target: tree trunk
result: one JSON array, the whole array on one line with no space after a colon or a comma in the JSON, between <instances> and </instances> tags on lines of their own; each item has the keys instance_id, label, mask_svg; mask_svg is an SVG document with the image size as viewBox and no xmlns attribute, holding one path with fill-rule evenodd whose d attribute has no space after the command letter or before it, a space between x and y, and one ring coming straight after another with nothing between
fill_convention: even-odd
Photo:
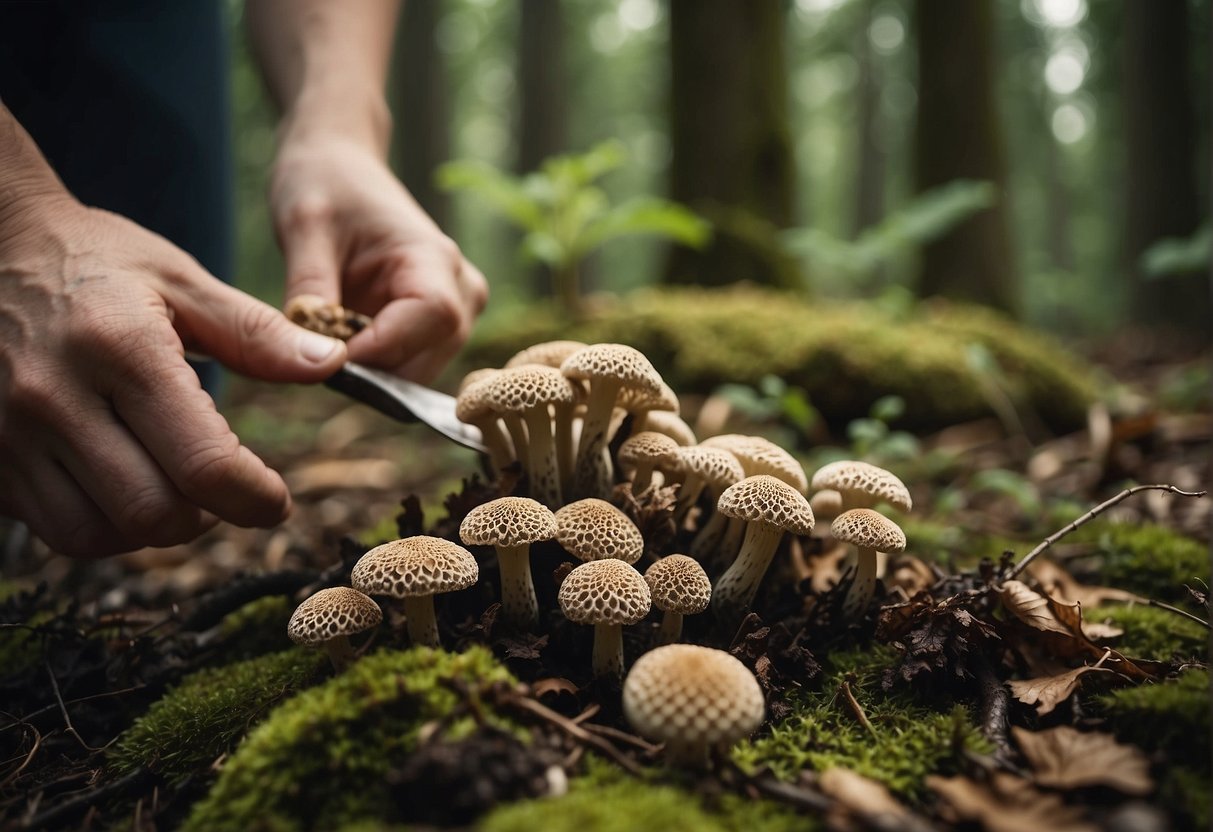
<instances>
[{"instance_id":1,"label":"tree trunk","mask_svg":"<svg viewBox=\"0 0 1213 832\"><path fill-rule=\"evenodd\" d=\"M1151 2L1127 2L1123 7L1124 132L1126 143L1126 204L1124 242L1127 273L1133 276L1134 313L1138 320L1207 331L1212 317L1208 272L1150 281L1142 275L1139 263L1142 253L1160 238L1190 236L1200 224L1202 207L1198 193L1197 170L1198 141L1188 40L1189 24L1188 4L1183 0L1155 0Z\"/></svg>"},{"instance_id":2,"label":"tree trunk","mask_svg":"<svg viewBox=\"0 0 1213 832\"><path fill-rule=\"evenodd\" d=\"M978 302L1009 311L1016 309L1017 284L1009 226L1007 169L997 106L995 24L995 10L993 0L914 0L914 18L918 47L918 110L915 134L916 178L919 192L962 178L994 182L999 194L999 203L967 220L945 237L924 247L920 288L922 295L940 295Z\"/></svg>"},{"instance_id":3,"label":"tree trunk","mask_svg":"<svg viewBox=\"0 0 1213 832\"><path fill-rule=\"evenodd\" d=\"M863 0L863 8L859 20L859 30L856 37L856 52L859 64L858 97L858 163L855 212L855 233L859 233L883 219L885 208L885 183L886 163L885 150L879 138L880 124L880 84L877 75L877 58L869 35L875 4L874 0Z\"/></svg>"},{"instance_id":4,"label":"tree trunk","mask_svg":"<svg viewBox=\"0 0 1213 832\"><path fill-rule=\"evenodd\" d=\"M772 285L796 285L796 265L778 246L775 232L792 224L795 175L788 114L785 50L786 4L780 0L670 0L670 46L671 68L670 105L672 154L670 195L703 214L716 226L712 243L701 252L681 247L672 250L665 275L668 282L719 285L745 280Z\"/></svg>"},{"instance_id":5,"label":"tree trunk","mask_svg":"<svg viewBox=\"0 0 1213 832\"><path fill-rule=\"evenodd\" d=\"M420 204L441 227L449 220L448 196L436 187L434 177L435 167L451 158L450 117L445 59L436 42L435 31L440 15L441 0L407 0L397 35L396 57L392 84L396 130L394 152L397 170L403 182Z\"/></svg>"}]
</instances>

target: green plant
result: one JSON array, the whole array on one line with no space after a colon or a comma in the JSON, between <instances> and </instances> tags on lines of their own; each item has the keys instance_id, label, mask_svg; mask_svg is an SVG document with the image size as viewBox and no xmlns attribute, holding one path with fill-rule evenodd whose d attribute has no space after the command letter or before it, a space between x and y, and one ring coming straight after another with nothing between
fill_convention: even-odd
<instances>
[{"instance_id":1,"label":"green plant","mask_svg":"<svg viewBox=\"0 0 1213 832\"><path fill-rule=\"evenodd\" d=\"M802 387L791 385L775 374L766 374L754 386L737 383L725 383L716 388L712 395L722 398L735 410L750 421L761 424L774 424L778 432L785 434L780 444L786 446L801 444L807 439L811 431L821 423L821 416L812 403L807 392Z\"/></svg>"},{"instance_id":2,"label":"green plant","mask_svg":"<svg viewBox=\"0 0 1213 832\"><path fill-rule=\"evenodd\" d=\"M920 445L916 437L907 432L891 430L890 424L903 416L906 408L905 400L895 395L885 395L873 402L867 417L852 420L847 426L847 435L851 442L851 454L854 458L869 460L881 464L914 458L920 454Z\"/></svg>"},{"instance_id":3,"label":"green plant","mask_svg":"<svg viewBox=\"0 0 1213 832\"><path fill-rule=\"evenodd\" d=\"M1207 270L1213 253L1213 226L1207 223L1188 238L1164 238L1153 243L1142 255L1140 261L1144 273L1151 278L1162 278L1194 273Z\"/></svg>"},{"instance_id":4,"label":"green plant","mask_svg":"<svg viewBox=\"0 0 1213 832\"><path fill-rule=\"evenodd\" d=\"M481 161L459 160L444 164L437 172L439 186L450 191L469 191L525 232L520 249L525 258L549 267L559 303L570 313L579 314L581 306L578 278L580 264L590 252L610 241L634 235L657 235L697 248L707 243L711 233L707 222L680 204L654 197L634 197L612 206L606 192L595 184L600 178L625 162L624 148L619 141L607 141L582 154L556 156L546 160L539 170L518 178Z\"/></svg>"}]
</instances>

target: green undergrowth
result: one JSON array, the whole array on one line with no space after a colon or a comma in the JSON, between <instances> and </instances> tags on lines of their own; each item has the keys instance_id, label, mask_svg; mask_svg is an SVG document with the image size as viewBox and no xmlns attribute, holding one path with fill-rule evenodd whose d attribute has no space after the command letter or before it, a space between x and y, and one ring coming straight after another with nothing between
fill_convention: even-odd
<instances>
[{"instance_id":1,"label":"green undergrowth","mask_svg":"<svg viewBox=\"0 0 1213 832\"><path fill-rule=\"evenodd\" d=\"M109 755L109 763L114 773L123 774L146 765L173 782L204 769L222 754L231 750L256 722L264 718L273 707L318 677L327 660L323 653L294 648L288 650L193 673L171 689L125 732Z\"/></svg>"},{"instance_id":2,"label":"green undergrowth","mask_svg":"<svg viewBox=\"0 0 1213 832\"><path fill-rule=\"evenodd\" d=\"M926 775L951 773L957 740L974 750L988 750L988 743L979 735L967 706L953 702L930 703L902 689L887 694L881 691L881 671L895 660L892 647L874 646L866 650L832 654L819 690L805 690L793 699L793 712L771 728L768 734L738 746L733 755L737 763L750 771L766 765L779 778L792 780L804 769L819 771L842 766L880 782L901 796L913 800L923 797ZM847 704L839 688L850 677L851 688L874 731L868 732Z\"/></svg>"},{"instance_id":3,"label":"green undergrowth","mask_svg":"<svg viewBox=\"0 0 1213 832\"><path fill-rule=\"evenodd\" d=\"M460 655L418 647L407 651L381 650L362 658L343 673L283 703L247 737L228 760L208 795L194 807L183 829L189 830L240 829L283 830L338 828L345 823L388 815L391 799L386 787L386 774L415 748L422 724L451 716L460 699L448 683L454 679L469 686L512 679L486 649L475 647ZM455 739L475 725L470 717L458 717L446 727L448 736Z\"/></svg>"},{"instance_id":4,"label":"green undergrowth","mask_svg":"<svg viewBox=\"0 0 1213 832\"><path fill-rule=\"evenodd\" d=\"M647 289L603 302L589 319L574 323L544 308L479 333L468 354L468 366L500 366L512 353L538 342L557 338L627 343L643 351L662 372L667 382L681 393L709 393L722 383L755 384L770 374L807 391L815 407L839 424L867 415L872 402L884 395L900 395L907 407L900 426L923 427L952 424L992 414L991 401L1009 398L1020 409L1032 411L1059 432L1083 426L1088 405L1097 397L1096 373L1048 336L1027 330L992 312L971 306L924 304L909 312L895 312L871 304L812 301L803 295L745 287L724 289L684 288ZM989 358L998 365L991 373Z\"/></svg>"},{"instance_id":5,"label":"green undergrowth","mask_svg":"<svg viewBox=\"0 0 1213 832\"><path fill-rule=\"evenodd\" d=\"M1187 596L1184 584L1200 587L1200 582L1210 583L1210 545L1155 523L1120 523L1108 521L1096 521L1080 528L1066 538L1067 542L1087 542L1095 544L1097 550L1093 555L1100 560L1100 575L1104 584L1129 590L1152 599L1173 602Z\"/></svg>"},{"instance_id":6,"label":"green undergrowth","mask_svg":"<svg viewBox=\"0 0 1213 832\"><path fill-rule=\"evenodd\" d=\"M288 623L296 605L290 598L283 596L268 596L251 602L225 617L220 626L221 651L216 663L226 664L288 649L293 645L286 633Z\"/></svg>"},{"instance_id":7,"label":"green undergrowth","mask_svg":"<svg viewBox=\"0 0 1213 832\"><path fill-rule=\"evenodd\" d=\"M729 794L707 798L696 795L679 785L638 779L609 764L590 758L587 774L572 780L567 794L560 797L523 801L498 808L482 819L477 828L482 832L628 832L645 828L665 832L808 832L821 827L818 821L767 801Z\"/></svg>"},{"instance_id":8,"label":"green undergrowth","mask_svg":"<svg viewBox=\"0 0 1213 832\"><path fill-rule=\"evenodd\" d=\"M1166 610L1139 604L1108 604L1082 611L1086 621L1108 623L1125 630L1115 645L1117 650L1131 657L1159 660L1167 660L1173 657L1206 660L1208 644L1208 630L1196 623Z\"/></svg>"}]
</instances>

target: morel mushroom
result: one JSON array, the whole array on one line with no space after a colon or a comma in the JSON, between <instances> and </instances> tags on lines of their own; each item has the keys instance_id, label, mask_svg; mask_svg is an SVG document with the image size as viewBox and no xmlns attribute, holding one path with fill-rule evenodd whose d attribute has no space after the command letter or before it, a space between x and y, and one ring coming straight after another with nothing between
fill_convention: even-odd
<instances>
[{"instance_id":1,"label":"morel mushroom","mask_svg":"<svg viewBox=\"0 0 1213 832\"><path fill-rule=\"evenodd\" d=\"M621 560L611 558L586 562L576 567L564 578L557 595L564 616L574 623L594 626L593 673L596 677L621 678L624 664L622 626L636 624L647 615L651 607L651 593L644 579L633 567Z\"/></svg>"},{"instance_id":2,"label":"morel mushroom","mask_svg":"<svg viewBox=\"0 0 1213 832\"><path fill-rule=\"evenodd\" d=\"M538 623L538 605L532 579L529 550L532 543L554 539L557 530L555 517L549 509L533 499L508 496L478 506L466 515L460 526L460 539L467 545L493 545L497 552L501 583L503 619L512 626L533 629Z\"/></svg>"},{"instance_id":3,"label":"morel mushroom","mask_svg":"<svg viewBox=\"0 0 1213 832\"><path fill-rule=\"evenodd\" d=\"M352 662L354 654L348 637L373 628L382 621L382 613L378 605L363 593L349 587L333 587L318 591L300 604L290 618L287 629L288 636L293 643L324 649L336 671L340 672Z\"/></svg>"}]
</instances>

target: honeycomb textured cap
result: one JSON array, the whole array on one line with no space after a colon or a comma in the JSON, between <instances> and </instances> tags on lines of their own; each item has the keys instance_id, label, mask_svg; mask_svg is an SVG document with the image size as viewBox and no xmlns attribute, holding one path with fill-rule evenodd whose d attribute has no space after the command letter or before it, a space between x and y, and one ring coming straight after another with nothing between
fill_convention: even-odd
<instances>
[{"instance_id":1,"label":"honeycomb textured cap","mask_svg":"<svg viewBox=\"0 0 1213 832\"><path fill-rule=\"evenodd\" d=\"M899 552L905 549L906 543L905 535L899 526L876 511L869 509L852 509L841 514L831 523L831 533L838 540L851 543L863 548L876 550L882 552Z\"/></svg>"},{"instance_id":2,"label":"honeycomb textured cap","mask_svg":"<svg viewBox=\"0 0 1213 832\"><path fill-rule=\"evenodd\" d=\"M731 744L749 735L761 725L765 714L764 697L755 675L737 659L725 651L691 644L673 644L652 649L636 660L624 683L622 701L625 717L634 729L651 740L674 744L706 747Z\"/></svg>"},{"instance_id":3,"label":"honeycomb textured cap","mask_svg":"<svg viewBox=\"0 0 1213 832\"><path fill-rule=\"evenodd\" d=\"M474 383L491 377L501 371L496 368L486 367L473 370L467 373L461 380L458 387L458 391L462 392L469 386Z\"/></svg>"},{"instance_id":4,"label":"honeycomb textured cap","mask_svg":"<svg viewBox=\"0 0 1213 832\"><path fill-rule=\"evenodd\" d=\"M406 538L377 546L366 553L355 565L351 573L351 583L362 592L400 598L428 595L465 589L475 583L479 575L478 565L471 553L461 546L445 539L423 535Z\"/></svg>"},{"instance_id":5,"label":"honeycomb textured cap","mask_svg":"<svg viewBox=\"0 0 1213 832\"><path fill-rule=\"evenodd\" d=\"M341 636L348 636L373 628L382 621L382 613L377 604L363 593L349 587L334 587L321 590L308 598L297 607L288 622L287 633L292 641L298 644L314 646Z\"/></svg>"},{"instance_id":6,"label":"honeycomb textured cap","mask_svg":"<svg viewBox=\"0 0 1213 832\"><path fill-rule=\"evenodd\" d=\"M751 522L764 522L798 535L810 534L815 524L813 512L806 497L790 485L770 475L758 475L743 479L725 490L718 499L717 509L721 514Z\"/></svg>"},{"instance_id":7,"label":"honeycomb textured cap","mask_svg":"<svg viewBox=\"0 0 1213 832\"><path fill-rule=\"evenodd\" d=\"M674 439L662 433L645 430L630 436L619 447L617 457L622 465L634 466L643 461L659 465L671 463L676 459L680 447Z\"/></svg>"},{"instance_id":8,"label":"honeycomb textured cap","mask_svg":"<svg viewBox=\"0 0 1213 832\"><path fill-rule=\"evenodd\" d=\"M589 561L604 559L617 559L628 564L635 563L643 552L644 541L640 531L626 514L607 501L596 498L587 498L563 506L555 514L557 530L556 536L561 545L580 560Z\"/></svg>"},{"instance_id":9,"label":"honeycomb textured cap","mask_svg":"<svg viewBox=\"0 0 1213 832\"><path fill-rule=\"evenodd\" d=\"M680 554L674 554L660 559L651 565L643 575L649 586L654 606L663 611L686 615L698 614L707 608L711 597L711 583L702 566L693 558Z\"/></svg>"},{"instance_id":10,"label":"honeycomb textured cap","mask_svg":"<svg viewBox=\"0 0 1213 832\"><path fill-rule=\"evenodd\" d=\"M492 370L461 387L456 399L456 417L461 421L469 423L475 420L493 416L495 412L489 400L489 393L493 379L502 371Z\"/></svg>"},{"instance_id":11,"label":"honeycomb textured cap","mask_svg":"<svg viewBox=\"0 0 1213 832\"><path fill-rule=\"evenodd\" d=\"M624 387L620 392L616 400L616 406L628 412L647 411L660 411L671 412L676 414L680 412L680 403L676 393L663 381L660 386L660 390L655 394L647 390L634 387Z\"/></svg>"},{"instance_id":12,"label":"honeycomb textured cap","mask_svg":"<svg viewBox=\"0 0 1213 832\"><path fill-rule=\"evenodd\" d=\"M557 369L535 364L517 366L503 370L491 379L486 394L489 406L499 412L519 413L555 403L573 403L574 391L568 379Z\"/></svg>"},{"instance_id":13,"label":"honeycomb textured cap","mask_svg":"<svg viewBox=\"0 0 1213 832\"><path fill-rule=\"evenodd\" d=\"M561 371L570 378L590 380L603 379L616 379L625 387L636 387L655 395L659 394L663 382L661 376L646 357L637 349L621 344L606 343L587 346L570 355L561 365Z\"/></svg>"},{"instance_id":14,"label":"honeycomb textured cap","mask_svg":"<svg viewBox=\"0 0 1213 832\"><path fill-rule=\"evenodd\" d=\"M679 445L688 446L697 444L695 433L691 428L681 417L674 413L665 411L650 411L645 418L644 425L645 430L662 433L674 439Z\"/></svg>"},{"instance_id":15,"label":"honeycomb textured cap","mask_svg":"<svg viewBox=\"0 0 1213 832\"><path fill-rule=\"evenodd\" d=\"M566 618L575 623L589 625L607 624L630 625L637 623L647 615L651 607L651 594L645 579L629 564L616 558L586 562L576 567L566 576L560 586L558 600L562 611Z\"/></svg>"},{"instance_id":16,"label":"honeycomb textured cap","mask_svg":"<svg viewBox=\"0 0 1213 832\"><path fill-rule=\"evenodd\" d=\"M844 494L848 492L859 492L884 501L905 513L912 509L912 500L907 488L901 480L889 471L862 461L842 460L825 465L814 473L811 484L814 489L832 489Z\"/></svg>"},{"instance_id":17,"label":"honeycomb textured cap","mask_svg":"<svg viewBox=\"0 0 1213 832\"><path fill-rule=\"evenodd\" d=\"M483 504L475 508L466 515L460 526L460 538L466 545L487 545L514 547L552 539L556 537L556 525L555 516L547 507L532 499L523 497L507 496Z\"/></svg>"},{"instance_id":18,"label":"honeycomb textured cap","mask_svg":"<svg viewBox=\"0 0 1213 832\"><path fill-rule=\"evenodd\" d=\"M774 476L791 485L803 494L807 492L809 483L803 467L795 457L783 448L763 437L737 434L726 434L705 439L703 445L722 448L731 452L741 464L747 477L762 474Z\"/></svg>"},{"instance_id":19,"label":"honeycomb textured cap","mask_svg":"<svg viewBox=\"0 0 1213 832\"><path fill-rule=\"evenodd\" d=\"M724 449L701 445L679 448L678 453L682 468L687 474L697 475L714 487L724 489L745 478L745 472L740 462L732 453Z\"/></svg>"},{"instance_id":20,"label":"honeycomb textured cap","mask_svg":"<svg viewBox=\"0 0 1213 832\"><path fill-rule=\"evenodd\" d=\"M537 364L552 367L558 369L566 358L573 353L587 346L586 342L571 340L556 340L535 344L520 351L513 356L505 363L504 367L509 368L529 364Z\"/></svg>"}]
</instances>

